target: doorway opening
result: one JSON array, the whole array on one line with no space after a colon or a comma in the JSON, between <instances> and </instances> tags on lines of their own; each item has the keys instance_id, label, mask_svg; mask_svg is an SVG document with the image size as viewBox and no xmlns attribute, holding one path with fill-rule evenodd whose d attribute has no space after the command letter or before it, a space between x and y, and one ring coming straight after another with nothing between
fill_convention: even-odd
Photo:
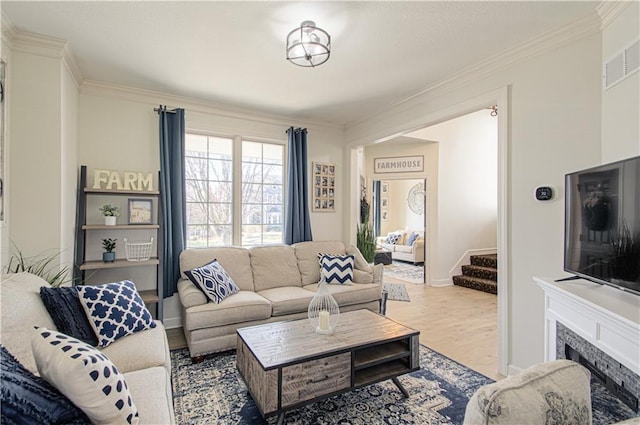
<instances>
[{"instance_id":1,"label":"doorway opening","mask_svg":"<svg viewBox=\"0 0 640 425\"><path fill-rule=\"evenodd\" d=\"M507 236L508 220L508 131L508 86L458 104L431 112L420 118L404 125L397 125L390 129L386 136L380 135L369 142L361 140L354 146L352 164L357 165L356 152L364 147L384 145L397 139L413 139L408 136L415 132L497 104L499 114L497 118L497 151L495 155L496 161L494 168L497 172L497 213L494 214L496 223L496 248L500 260L498 264L498 296L494 296L497 306L497 351L497 369L499 374L507 376L509 331L508 310L509 289L507 281L509 275L508 242ZM442 213L438 205L440 201L439 197L444 192L440 191L437 197L428 192L429 204L430 215L426 224L427 236L426 260L428 265L431 257L437 259L440 249L434 249L433 243L439 236L437 227L432 222L441 218ZM438 188L440 183L437 176L427 175L429 184ZM446 193L450 196L463 196L470 191L464 189L456 193ZM468 194L471 196L480 196L482 191ZM422 143L428 143L425 139Z\"/></svg>"},{"instance_id":2,"label":"doorway opening","mask_svg":"<svg viewBox=\"0 0 640 425\"><path fill-rule=\"evenodd\" d=\"M389 252L393 263L387 267L385 273L391 273L400 280L404 280L410 283L425 283L427 274L426 270L425 249L427 200L426 191L427 183L425 178L397 178L393 179L380 179L373 180L373 229L378 242L377 246L378 250Z\"/></svg>"}]
</instances>

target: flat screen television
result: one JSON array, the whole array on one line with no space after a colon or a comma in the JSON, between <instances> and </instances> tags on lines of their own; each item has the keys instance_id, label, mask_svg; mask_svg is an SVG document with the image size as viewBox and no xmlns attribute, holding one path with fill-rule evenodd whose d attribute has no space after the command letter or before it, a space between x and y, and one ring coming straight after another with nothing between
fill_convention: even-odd
<instances>
[{"instance_id":1,"label":"flat screen television","mask_svg":"<svg viewBox=\"0 0 640 425\"><path fill-rule=\"evenodd\" d=\"M564 246L564 270L578 277L617 288L640 296L640 156L567 174L565 178L565 223Z\"/></svg>"}]
</instances>

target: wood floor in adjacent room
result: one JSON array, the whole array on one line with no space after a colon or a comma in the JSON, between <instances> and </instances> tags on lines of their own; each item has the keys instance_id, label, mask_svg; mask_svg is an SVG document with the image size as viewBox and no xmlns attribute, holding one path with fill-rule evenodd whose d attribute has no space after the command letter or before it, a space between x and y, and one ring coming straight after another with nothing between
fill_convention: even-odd
<instances>
[{"instance_id":1,"label":"wood floor in adjacent room","mask_svg":"<svg viewBox=\"0 0 640 425\"><path fill-rule=\"evenodd\" d=\"M385 281L396 283L404 283L410 296L411 302L387 301L387 316L407 326L420 331L420 343L484 375L496 380L504 377L497 372L497 299L496 295L458 286L433 287L408 283L384 276Z\"/></svg>"},{"instance_id":2,"label":"wood floor in adjacent room","mask_svg":"<svg viewBox=\"0 0 640 425\"><path fill-rule=\"evenodd\" d=\"M436 287L407 283L385 276L385 281L396 283L404 283L412 302L388 301L387 308L387 316L407 326L420 331L420 343L433 349L484 375L496 380L504 377L497 373L497 296L475 290L457 286ZM170 349L185 348L186 344L182 328L167 329Z\"/></svg>"}]
</instances>

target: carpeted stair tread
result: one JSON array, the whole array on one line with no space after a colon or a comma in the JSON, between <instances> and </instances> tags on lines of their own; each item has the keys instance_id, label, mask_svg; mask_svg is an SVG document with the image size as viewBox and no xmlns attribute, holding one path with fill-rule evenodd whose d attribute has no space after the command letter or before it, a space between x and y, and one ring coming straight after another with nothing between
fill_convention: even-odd
<instances>
[{"instance_id":1,"label":"carpeted stair tread","mask_svg":"<svg viewBox=\"0 0 640 425\"><path fill-rule=\"evenodd\" d=\"M471 265L494 268L497 269L498 263L497 254L487 254L483 255L470 255L470 261Z\"/></svg>"},{"instance_id":2,"label":"carpeted stair tread","mask_svg":"<svg viewBox=\"0 0 640 425\"><path fill-rule=\"evenodd\" d=\"M464 287L494 294L497 294L497 283L491 280L472 277L460 275L461 276L453 276L453 284Z\"/></svg>"},{"instance_id":3,"label":"carpeted stair tread","mask_svg":"<svg viewBox=\"0 0 640 425\"><path fill-rule=\"evenodd\" d=\"M479 266L471 265L462 265L462 272L464 276L472 277L489 280L497 282L497 269L490 267Z\"/></svg>"}]
</instances>

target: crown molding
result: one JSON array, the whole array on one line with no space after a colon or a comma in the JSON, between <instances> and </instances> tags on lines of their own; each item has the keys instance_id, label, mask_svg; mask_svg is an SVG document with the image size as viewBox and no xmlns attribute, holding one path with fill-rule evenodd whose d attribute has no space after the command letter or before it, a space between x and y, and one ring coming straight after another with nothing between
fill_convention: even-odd
<instances>
[{"instance_id":1,"label":"crown molding","mask_svg":"<svg viewBox=\"0 0 640 425\"><path fill-rule=\"evenodd\" d=\"M79 89L82 83L83 79L82 73L78 65L69 43L65 40L59 38L47 36L20 30L15 27L3 12L2 17L2 36L8 46L12 52L19 52L57 59L60 59L71 75L75 85Z\"/></svg>"},{"instance_id":2,"label":"crown molding","mask_svg":"<svg viewBox=\"0 0 640 425\"><path fill-rule=\"evenodd\" d=\"M81 94L113 98L151 105L165 104L171 107L179 107L191 111L214 115L227 118L248 120L261 123L286 126L316 127L330 128L344 130L343 126L325 122L305 119L300 117L271 114L249 109L233 108L226 105L221 105L208 101L196 98L174 95L156 91L119 85L99 81L85 80L80 89Z\"/></svg>"},{"instance_id":3,"label":"crown molding","mask_svg":"<svg viewBox=\"0 0 640 425\"><path fill-rule=\"evenodd\" d=\"M601 19L601 29L604 29L620 15L632 2L631 0L618 1L604 0L597 5L596 10Z\"/></svg>"},{"instance_id":4,"label":"crown molding","mask_svg":"<svg viewBox=\"0 0 640 425\"><path fill-rule=\"evenodd\" d=\"M345 128L363 125L381 115L425 96L437 97L456 88L481 79L488 75L498 72L508 67L575 41L600 32L600 17L595 12L557 30L532 39L512 48L508 49L453 74L449 77L439 81L408 97L388 106L376 113L365 118L348 123Z\"/></svg>"},{"instance_id":5,"label":"crown molding","mask_svg":"<svg viewBox=\"0 0 640 425\"><path fill-rule=\"evenodd\" d=\"M16 29L12 22L7 17L3 11L1 14L1 34L2 40L10 49L12 46L13 40L15 36Z\"/></svg>"}]
</instances>

